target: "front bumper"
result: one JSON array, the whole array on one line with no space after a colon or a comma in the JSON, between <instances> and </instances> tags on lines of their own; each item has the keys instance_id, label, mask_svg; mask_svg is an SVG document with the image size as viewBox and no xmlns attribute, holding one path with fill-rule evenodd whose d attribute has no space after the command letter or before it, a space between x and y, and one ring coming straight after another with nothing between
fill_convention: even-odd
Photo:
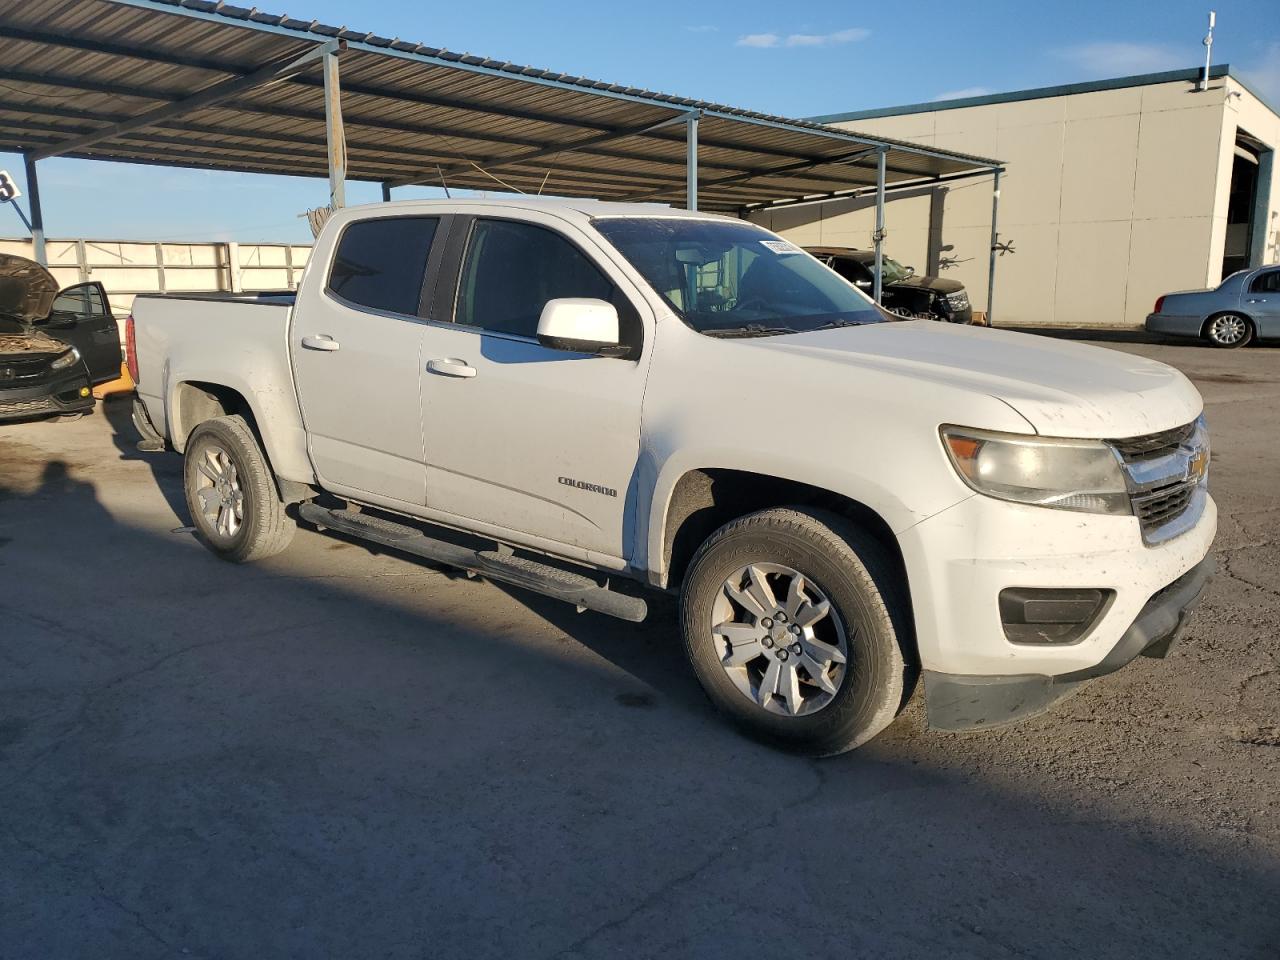
<instances>
[{"instance_id":1,"label":"front bumper","mask_svg":"<svg viewBox=\"0 0 1280 960\"><path fill-rule=\"evenodd\" d=\"M1206 494L1201 515L1184 532L1158 544L1145 545L1137 517L1096 515L1008 503L977 494L899 534L913 602L916 641L930 702L943 677L980 678L986 686L1034 676L1038 685L1066 683L1096 674L1117 649L1128 650L1126 637L1154 597L1199 566L1209 553L1216 530L1216 505ZM998 599L1004 589L1058 589L1111 590L1110 604L1084 635L1070 643L1017 643L1006 636Z\"/></svg>"},{"instance_id":2,"label":"front bumper","mask_svg":"<svg viewBox=\"0 0 1280 960\"><path fill-rule=\"evenodd\" d=\"M1217 565L1213 559L1207 557L1177 580L1152 597L1106 657L1096 665L1060 675L992 676L967 676L924 671L929 726L951 732L992 728L1019 722L1043 712L1087 680L1115 672L1139 656L1163 658L1183 628L1190 612L1198 603Z\"/></svg>"},{"instance_id":3,"label":"front bumper","mask_svg":"<svg viewBox=\"0 0 1280 960\"><path fill-rule=\"evenodd\" d=\"M25 384L20 387L6 387L0 384L0 421L83 411L94 408L94 401L91 392L81 397L81 390L89 391L91 387L87 374L81 369L39 384Z\"/></svg>"}]
</instances>

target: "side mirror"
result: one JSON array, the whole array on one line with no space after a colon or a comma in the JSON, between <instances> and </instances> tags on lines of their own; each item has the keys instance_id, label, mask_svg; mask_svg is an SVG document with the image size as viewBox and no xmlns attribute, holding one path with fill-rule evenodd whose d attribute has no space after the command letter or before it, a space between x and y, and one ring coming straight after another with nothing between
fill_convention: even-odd
<instances>
[{"instance_id":1,"label":"side mirror","mask_svg":"<svg viewBox=\"0 0 1280 960\"><path fill-rule=\"evenodd\" d=\"M915 268L911 266L907 266L905 269L905 275L907 279L914 276L916 272Z\"/></svg>"},{"instance_id":2,"label":"side mirror","mask_svg":"<svg viewBox=\"0 0 1280 960\"><path fill-rule=\"evenodd\" d=\"M537 338L542 345L552 349L609 356L619 356L627 351L619 342L619 320L616 308L606 301L586 298L559 298L548 301L541 312L537 330Z\"/></svg>"}]
</instances>

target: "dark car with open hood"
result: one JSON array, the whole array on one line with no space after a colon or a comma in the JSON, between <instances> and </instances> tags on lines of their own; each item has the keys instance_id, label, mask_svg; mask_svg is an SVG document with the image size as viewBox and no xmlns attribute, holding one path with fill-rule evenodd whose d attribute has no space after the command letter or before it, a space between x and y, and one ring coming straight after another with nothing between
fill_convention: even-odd
<instances>
[{"instance_id":1,"label":"dark car with open hood","mask_svg":"<svg viewBox=\"0 0 1280 960\"><path fill-rule=\"evenodd\" d=\"M883 259L883 275L882 304L890 313L907 318L939 320L953 323L968 324L972 322L972 309L966 289L959 281L933 276L917 275L913 267L906 267L886 255ZM805 247L807 251L869 295L874 283L874 251L837 247Z\"/></svg>"},{"instance_id":2,"label":"dark car with open hood","mask_svg":"<svg viewBox=\"0 0 1280 960\"><path fill-rule=\"evenodd\" d=\"M81 283L60 291L54 276L42 265L20 256L0 254L0 420L85 411L93 407L92 387L116 379L120 374L121 355L118 328L101 283Z\"/></svg>"}]
</instances>

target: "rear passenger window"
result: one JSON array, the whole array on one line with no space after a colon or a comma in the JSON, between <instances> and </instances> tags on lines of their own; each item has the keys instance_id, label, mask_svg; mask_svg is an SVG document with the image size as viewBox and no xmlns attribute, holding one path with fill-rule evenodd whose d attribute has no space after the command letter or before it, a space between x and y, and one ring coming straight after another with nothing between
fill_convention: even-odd
<instances>
[{"instance_id":1,"label":"rear passenger window","mask_svg":"<svg viewBox=\"0 0 1280 960\"><path fill-rule=\"evenodd\" d=\"M328 290L354 305L413 316L418 314L428 256L439 218L397 217L359 221L348 226L340 238L329 277Z\"/></svg>"},{"instance_id":2,"label":"rear passenger window","mask_svg":"<svg viewBox=\"0 0 1280 960\"><path fill-rule=\"evenodd\" d=\"M463 265L455 315L455 322L492 331L535 338L542 309L549 300L559 298L593 298L617 303L613 285L575 245L553 231L525 223L495 220L479 220L475 223Z\"/></svg>"},{"instance_id":3,"label":"rear passenger window","mask_svg":"<svg viewBox=\"0 0 1280 960\"><path fill-rule=\"evenodd\" d=\"M1251 287L1251 292L1258 293L1273 293L1280 292L1280 271L1272 271L1258 275L1254 280Z\"/></svg>"}]
</instances>

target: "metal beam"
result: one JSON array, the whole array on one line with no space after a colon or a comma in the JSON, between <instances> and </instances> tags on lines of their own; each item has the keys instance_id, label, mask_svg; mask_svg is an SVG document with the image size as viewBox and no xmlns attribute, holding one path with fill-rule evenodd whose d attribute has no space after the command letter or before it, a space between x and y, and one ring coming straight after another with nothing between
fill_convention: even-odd
<instances>
[{"instance_id":1,"label":"metal beam","mask_svg":"<svg viewBox=\"0 0 1280 960\"><path fill-rule=\"evenodd\" d=\"M391 202L391 184L385 181L380 184L381 190L382 202Z\"/></svg>"},{"instance_id":2,"label":"metal beam","mask_svg":"<svg viewBox=\"0 0 1280 960\"><path fill-rule=\"evenodd\" d=\"M342 117L340 76L337 52L332 50L323 56L323 68L327 155L330 189L330 206L334 211L345 207L345 183L347 164L347 151Z\"/></svg>"},{"instance_id":3,"label":"metal beam","mask_svg":"<svg viewBox=\"0 0 1280 960\"><path fill-rule=\"evenodd\" d=\"M785 198L746 204L743 208L746 212L752 212L789 206L829 202L842 199L855 199L875 191L874 184L861 187L827 193ZM984 168L965 172L924 178L886 185L886 193L895 193L945 183L992 175L993 169ZM997 171L1003 171L1003 168L993 168Z\"/></svg>"},{"instance_id":4,"label":"metal beam","mask_svg":"<svg viewBox=\"0 0 1280 960\"><path fill-rule=\"evenodd\" d=\"M36 160L80 151L99 143L133 131L153 126L160 122L231 99L256 87L281 81L307 68L321 58L333 59L333 55L345 48L345 41L333 40L315 47L301 56L274 62L244 76L218 83L186 98L128 120L34 152L33 156Z\"/></svg>"},{"instance_id":5,"label":"metal beam","mask_svg":"<svg viewBox=\"0 0 1280 960\"><path fill-rule=\"evenodd\" d=\"M699 115L695 113L686 118L686 209L693 211L698 210L698 131Z\"/></svg>"},{"instance_id":6,"label":"metal beam","mask_svg":"<svg viewBox=\"0 0 1280 960\"><path fill-rule=\"evenodd\" d=\"M877 304L882 302L883 245L885 222L885 204L886 148L882 147L878 150L877 167L875 229L873 237L875 257L874 266L874 282L873 287L874 299Z\"/></svg>"},{"instance_id":7,"label":"metal beam","mask_svg":"<svg viewBox=\"0 0 1280 960\"><path fill-rule=\"evenodd\" d=\"M551 145L507 157L478 161L474 164L487 172L516 164L524 164L561 153L571 152L617 139L645 134L680 122L690 115L683 111L678 115L638 127L615 128L601 134L568 144ZM431 179L451 176L474 168L471 163L453 166L436 172L434 177L425 176L418 179L393 181L391 186L406 186L424 183Z\"/></svg>"},{"instance_id":8,"label":"metal beam","mask_svg":"<svg viewBox=\"0 0 1280 960\"><path fill-rule=\"evenodd\" d=\"M35 156L30 153L24 154L27 193L30 207L30 228L32 236L34 257L37 262L44 266L48 265L43 217Z\"/></svg>"},{"instance_id":9,"label":"metal beam","mask_svg":"<svg viewBox=\"0 0 1280 960\"><path fill-rule=\"evenodd\" d=\"M739 174L702 181L704 186L721 186L749 182L750 180L773 176L783 176L787 174L807 170L819 166L844 164L856 159L876 152L876 148L864 148L853 152L819 160L806 160L774 167L752 170ZM630 200L647 199L664 195L664 191L654 191L649 193L636 194L626 199ZM832 180L836 178L819 176L812 179Z\"/></svg>"},{"instance_id":10,"label":"metal beam","mask_svg":"<svg viewBox=\"0 0 1280 960\"><path fill-rule=\"evenodd\" d=\"M991 326L993 314L994 294L998 237L998 212L1000 193L1000 176L1001 172L998 168L994 173L993 183L991 229L989 260L987 310L987 324Z\"/></svg>"}]
</instances>

